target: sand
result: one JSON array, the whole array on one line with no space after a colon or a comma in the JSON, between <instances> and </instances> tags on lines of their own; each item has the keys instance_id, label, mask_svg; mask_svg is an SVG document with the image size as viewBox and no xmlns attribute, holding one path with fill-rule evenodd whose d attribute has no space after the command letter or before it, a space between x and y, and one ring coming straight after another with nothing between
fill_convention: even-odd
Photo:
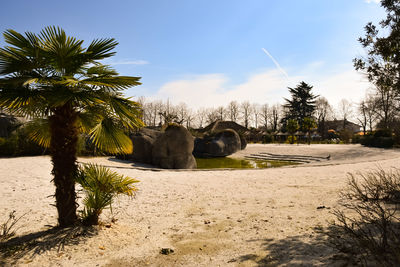
<instances>
[{"instance_id":1,"label":"sand","mask_svg":"<svg viewBox=\"0 0 400 267\"><path fill-rule=\"evenodd\" d=\"M53 196L55 188L51 182L51 163L49 156L10 158L0 158L0 223L4 222L12 210L16 210L17 215L27 214L18 222L17 236L7 244L13 244L30 239L30 245L19 249L14 256L0 258L0 265L13 266L284 266L318 266L335 265L339 266L343 263L321 233L335 217L330 212L338 206L338 193L346 184L348 173L371 170L380 167L386 169L399 166L400 150L388 149L365 148L358 145L252 145L232 156L237 157L263 152L278 154L308 155L326 157L330 154L330 160L286 167L256 170L177 171L171 170L156 171L143 168L137 169L134 164L103 157L97 158L80 158L79 162L94 162L108 166L118 172L140 180L138 193L135 198L121 197L114 203L113 214L107 209L101 217L103 225L86 231L78 229L59 231L51 230L58 222ZM170 248L175 251L168 255L160 255L161 248ZM116 222L109 224L116 217Z\"/></svg>"}]
</instances>

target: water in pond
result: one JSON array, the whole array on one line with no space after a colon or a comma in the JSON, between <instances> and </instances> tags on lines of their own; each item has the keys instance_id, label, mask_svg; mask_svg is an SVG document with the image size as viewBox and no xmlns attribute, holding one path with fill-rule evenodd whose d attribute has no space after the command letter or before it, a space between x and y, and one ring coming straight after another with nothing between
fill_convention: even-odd
<instances>
[{"instance_id":1,"label":"water in pond","mask_svg":"<svg viewBox=\"0 0 400 267\"><path fill-rule=\"evenodd\" d=\"M245 159L241 159L225 157L221 157L219 158L196 158L197 166L198 169L211 169L224 168L247 169L252 169L265 168L278 167L290 165L295 165L299 163L284 161L279 161L261 160Z\"/></svg>"}]
</instances>

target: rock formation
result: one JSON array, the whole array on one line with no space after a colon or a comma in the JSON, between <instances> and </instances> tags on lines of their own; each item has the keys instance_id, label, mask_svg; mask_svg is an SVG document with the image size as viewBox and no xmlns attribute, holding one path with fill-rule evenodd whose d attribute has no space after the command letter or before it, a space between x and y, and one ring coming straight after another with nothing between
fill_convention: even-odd
<instances>
[{"instance_id":1,"label":"rock formation","mask_svg":"<svg viewBox=\"0 0 400 267\"><path fill-rule=\"evenodd\" d=\"M167 127L164 133L157 138L153 145L152 154L152 164L158 166L162 168L173 169L189 169L196 168L196 162L194 157L192 153L194 146L194 141L192 136L187 129L182 126L172 124Z\"/></svg>"},{"instance_id":2,"label":"rock formation","mask_svg":"<svg viewBox=\"0 0 400 267\"><path fill-rule=\"evenodd\" d=\"M235 122L231 121L224 121L218 120L203 128L194 130L198 133L208 135L217 133L227 129L231 129L238 133L241 141L241 148L242 150L246 148L247 144L246 136L250 134L250 130L239 124Z\"/></svg>"},{"instance_id":3,"label":"rock formation","mask_svg":"<svg viewBox=\"0 0 400 267\"><path fill-rule=\"evenodd\" d=\"M144 163L148 164L152 164L152 152L154 143L158 137L162 135L162 132L155 130L154 130L147 128L142 128L141 130L131 137L133 145L133 152L131 156L128 158L136 162Z\"/></svg>"},{"instance_id":4,"label":"rock formation","mask_svg":"<svg viewBox=\"0 0 400 267\"><path fill-rule=\"evenodd\" d=\"M163 168L174 169L189 169L196 168L196 162L192 153L194 146L194 139L190 133L183 126L172 124L165 128L167 129L163 132L146 128L142 128L139 132L132 136L133 148L134 146L133 152L129 159L138 162L150 164Z\"/></svg>"},{"instance_id":5,"label":"rock formation","mask_svg":"<svg viewBox=\"0 0 400 267\"><path fill-rule=\"evenodd\" d=\"M231 129L226 129L219 132L214 135L207 135L203 138L196 138L194 148L193 154L197 157L222 157L230 155L236 152L241 149L241 141L240 137L237 132Z\"/></svg>"}]
</instances>

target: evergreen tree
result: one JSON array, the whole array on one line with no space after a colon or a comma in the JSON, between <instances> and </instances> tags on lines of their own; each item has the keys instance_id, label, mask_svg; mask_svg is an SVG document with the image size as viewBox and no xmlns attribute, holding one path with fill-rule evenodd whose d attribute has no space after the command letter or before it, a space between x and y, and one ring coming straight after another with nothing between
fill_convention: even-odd
<instances>
[{"instance_id":1,"label":"evergreen tree","mask_svg":"<svg viewBox=\"0 0 400 267\"><path fill-rule=\"evenodd\" d=\"M304 125L304 119L308 117L311 118L316 108L316 99L318 96L313 94L310 90L314 87L302 81L297 87L293 88L288 87L290 93L292 97L290 100L285 98L286 104L283 105L286 109L286 114L282 121L284 125L290 119L296 120L299 125L301 130L303 131L305 130Z\"/></svg>"}]
</instances>

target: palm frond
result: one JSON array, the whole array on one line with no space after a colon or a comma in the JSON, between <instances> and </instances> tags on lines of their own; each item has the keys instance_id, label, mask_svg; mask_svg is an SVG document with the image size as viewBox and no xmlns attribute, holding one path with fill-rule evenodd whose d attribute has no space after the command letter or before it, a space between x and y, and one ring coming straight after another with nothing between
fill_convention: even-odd
<instances>
[{"instance_id":1,"label":"palm frond","mask_svg":"<svg viewBox=\"0 0 400 267\"><path fill-rule=\"evenodd\" d=\"M93 106L91 110L87 112L79 112L78 115L78 121L77 121L80 132L87 134L89 134L96 125L102 120L102 116L99 116L100 111L101 113L101 108L97 106ZM94 111L98 109L98 112Z\"/></svg>"},{"instance_id":2,"label":"palm frond","mask_svg":"<svg viewBox=\"0 0 400 267\"><path fill-rule=\"evenodd\" d=\"M106 38L102 39L94 39L86 50L86 52L85 56L87 61L94 61L99 60L110 57L116 54L114 53L116 52L109 52L114 49L118 43L112 38Z\"/></svg>"},{"instance_id":3,"label":"palm frond","mask_svg":"<svg viewBox=\"0 0 400 267\"><path fill-rule=\"evenodd\" d=\"M7 30L3 35L6 42L11 45L4 48L0 50L0 74L8 74L17 72L20 73L26 71L30 71L33 69L37 68L40 63L42 55L38 37L35 34L28 32L25 33L26 37L19 33L13 30Z\"/></svg>"},{"instance_id":4,"label":"palm frond","mask_svg":"<svg viewBox=\"0 0 400 267\"><path fill-rule=\"evenodd\" d=\"M90 136L95 146L104 151L114 154L128 154L132 153L133 147L131 139L124 132L112 119L108 118L104 118L96 125L90 133Z\"/></svg>"},{"instance_id":5,"label":"palm frond","mask_svg":"<svg viewBox=\"0 0 400 267\"><path fill-rule=\"evenodd\" d=\"M133 86L142 85L139 81L141 77L119 76L95 76L82 80L81 83L94 86L100 87L104 87L115 90L121 90L129 88Z\"/></svg>"},{"instance_id":6,"label":"palm frond","mask_svg":"<svg viewBox=\"0 0 400 267\"><path fill-rule=\"evenodd\" d=\"M94 105L103 104L104 102L94 91L89 88L80 86L73 87L71 86L57 86L58 83L56 81L55 85L45 86L41 87L45 89L46 94L45 98L48 104L51 108L58 107L62 106L68 103L72 103L75 108L79 109L87 109ZM74 83L71 78L68 82L64 78L59 84L68 83Z\"/></svg>"},{"instance_id":7,"label":"palm frond","mask_svg":"<svg viewBox=\"0 0 400 267\"><path fill-rule=\"evenodd\" d=\"M140 104L131 100L117 96L111 96L109 102L111 108L118 117L125 127L132 129L144 127L144 124L140 118L142 111Z\"/></svg>"},{"instance_id":8,"label":"palm frond","mask_svg":"<svg viewBox=\"0 0 400 267\"><path fill-rule=\"evenodd\" d=\"M47 108L47 104L43 96L43 93L37 90L32 90L25 86L19 86L21 87L11 88L8 87L0 89L0 107L14 112L19 115L32 117L39 116L45 116L48 111Z\"/></svg>"},{"instance_id":9,"label":"palm frond","mask_svg":"<svg viewBox=\"0 0 400 267\"><path fill-rule=\"evenodd\" d=\"M32 61L16 49L11 47L7 47L0 49L0 75L4 75L16 72L22 72L29 71L33 69L35 65Z\"/></svg>"},{"instance_id":10,"label":"palm frond","mask_svg":"<svg viewBox=\"0 0 400 267\"><path fill-rule=\"evenodd\" d=\"M50 146L51 137L50 124L48 119L35 119L25 124L25 128L28 134L28 138L35 142L41 146L47 148L51 147Z\"/></svg>"},{"instance_id":11,"label":"palm frond","mask_svg":"<svg viewBox=\"0 0 400 267\"><path fill-rule=\"evenodd\" d=\"M74 73L81 68L84 63L81 59L81 56L84 50L82 47L83 41L66 35L65 31L58 27L50 26L41 31L40 35L41 39L41 44L42 48L45 53L45 58L52 59L47 63L51 63L52 67L57 71L64 75L69 75Z\"/></svg>"},{"instance_id":12,"label":"palm frond","mask_svg":"<svg viewBox=\"0 0 400 267\"><path fill-rule=\"evenodd\" d=\"M128 196L134 196L135 193L138 189L135 187L131 185L135 183L136 183L140 182L139 181L133 178L122 175L115 173L115 175L112 180L113 187L114 189L113 190L118 194L124 194Z\"/></svg>"},{"instance_id":13,"label":"palm frond","mask_svg":"<svg viewBox=\"0 0 400 267\"><path fill-rule=\"evenodd\" d=\"M63 76L57 83L66 87L72 88L70 87L75 87L80 84L79 83L80 81L74 77L72 76Z\"/></svg>"},{"instance_id":14,"label":"palm frond","mask_svg":"<svg viewBox=\"0 0 400 267\"><path fill-rule=\"evenodd\" d=\"M131 196L138 189L132 184L140 182L133 178L119 174L119 173L112 171L108 168L97 164L88 163L80 166L76 178L76 182L80 184L85 190L96 191L100 191L116 195L119 194L125 194Z\"/></svg>"},{"instance_id":15,"label":"palm frond","mask_svg":"<svg viewBox=\"0 0 400 267\"><path fill-rule=\"evenodd\" d=\"M107 65L99 64L101 65L96 65L91 67L87 69L86 74L91 77L94 76L115 76L119 74L113 69Z\"/></svg>"},{"instance_id":16,"label":"palm frond","mask_svg":"<svg viewBox=\"0 0 400 267\"><path fill-rule=\"evenodd\" d=\"M16 47L21 48L19 49L24 49L28 48L32 46L32 41L31 43L32 38L33 37L36 35L31 35L30 33L31 39L29 39L25 37L21 34L11 29L9 29L3 33L3 35L5 42Z\"/></svg>"},{"instance_id":17,"label":"palm frond","mask_svg":"<svg viewBox=\"0 0 400 267\"><path fill-rule=\"evenodd\" d=\"M38 82L38 78L37 77L33 77L29 75L30 76L8 76L0 79L0 88L6 86L11 87L26 86L30 84L33 84Z\"/></svg>"}]
</instances>

